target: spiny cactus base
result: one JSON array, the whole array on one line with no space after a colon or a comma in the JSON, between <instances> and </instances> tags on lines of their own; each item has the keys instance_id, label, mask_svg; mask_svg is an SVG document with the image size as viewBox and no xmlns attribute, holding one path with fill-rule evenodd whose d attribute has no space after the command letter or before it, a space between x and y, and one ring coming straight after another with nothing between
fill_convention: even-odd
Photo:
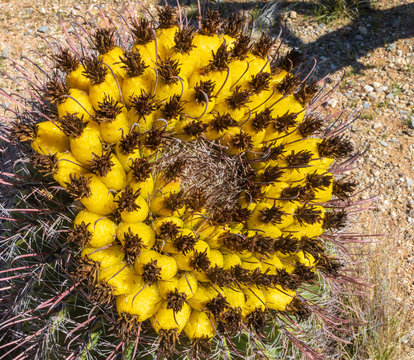
<instances>
[{"instance_id":1,"label":"spiny cactus base","mask_svg":"<svg viewBox=\"0 0 414 360\"><path fill-rule=\"evenodd\" d=\"M292 344L311 360L325 357L308 346L301 331L320 318L334 339L340 337L343 321L328 311L322 287L329 285L335 289L353 280L341 273L343 262L335 256L331 243L341 246L352 239L352 234L339 233L346 225L350 206L359 205L348 200L355 190L355 181L341 175L351 167L359 155L343 133L352 120L338 117L333 125L316 110L329 94L320 84L308 80L309 73L301 55L294 50L281 58L275 48L276 40L264 34L252 41L245 18L236 15L223 23L218 12L209 10L200 19L197 31L167 6L158 10L158 21L139 18L125 10L122 26L114 27L115 21L102 14L105 27L81 26L75 19L72 25L77 31L67 38L68 47L51 43L53 69L44 69L45 82L21 65L15 67L27 81L27 99L4 93L19 106L8 125L3 128L3 203L4 235L1 240L2 276L0 359L82 359L155 358L269 358L293 356Z\"/></svg>"}]
</instances>

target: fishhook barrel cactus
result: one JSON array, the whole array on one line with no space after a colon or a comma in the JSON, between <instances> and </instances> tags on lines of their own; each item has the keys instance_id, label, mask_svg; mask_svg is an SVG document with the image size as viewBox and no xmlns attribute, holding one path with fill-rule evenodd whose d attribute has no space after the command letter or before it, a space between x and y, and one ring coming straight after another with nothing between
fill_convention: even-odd
<instances>
[{"instance_id":1,"label":"fishhook barrel cactus","mask_svg":"<svg viewBox=\"0 0 414 360\"><path fill-rule=\"evenodd\" d=\"M26 65L11 61L27 84L23 87L26 97L1 91L16 106L2 122L2 206L0 359L31 359L274 358L293 357L295 347L311 360L326 357L306 343L307 318L320 319L324 331L337 339L344 322L327 304L320 287L338 288L353 280L341 273L342 261L335 256L344 244L357 236L340 232L346 225L350 206L359 205L350 200L356 182L344 175L360 155L343 134L352 118L324 117L318 109L330 93L322 84L309 80L310 71L301 54L294 50L281 57L275 46L278 40L264 34L253 41L245 17L236 14L223 22L218 11L208 10L199 18L197 29L170 6L159 8L157 18L138 17L128 8L116 20L101 12L101 18L81 24L74 18L70 34L62 21L68 46L45 37L51 53L41 57L49 67L33 74L30 60Z\"/></svg>"}]
</instances>

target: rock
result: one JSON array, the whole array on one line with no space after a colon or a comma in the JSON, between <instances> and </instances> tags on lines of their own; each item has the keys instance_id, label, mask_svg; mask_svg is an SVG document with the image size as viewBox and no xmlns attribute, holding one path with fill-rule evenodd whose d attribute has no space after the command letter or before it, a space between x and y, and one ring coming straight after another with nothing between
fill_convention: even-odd
<instances>
[{"instance_id":1,"label":"rock","mask_svg":"<svg viewBox=\"0 0 414 360\"><path fill-rule=\"evenodd\" d=\"M378 129L382 127L382 124L378 122L374 123L373 127L374 129Z\"/></svg>"},{"instance_id":2,"label":"rock","mask_svg":"<svg viewBox=\"0 0 414 360\"><path fill-rule=\"evenodd\" d=\"M349 98L349 99L353 99L352 98L354 94L352 90L348 90L345 94L345 96Z\"/></svg>"},{"instance_id":3,"label":"rock","mask_svg":"<svg viewBox=\"0 0 414 360\"><path fill-rule=\"evenodd\" d=\"M396 43L390 43L392 44L388 44L386 47L386 50L390 51L394 51L396 48Z\"/></svg>"},{"instance_id":4,"label":"rock","mask_svg":"<svg viewBox=\"0 0 414 360\"><path fill-rule=\"evenodd\" d=\"M6 49L1 50L0 55L0 59L3 59L8 57L10 52L9 49L6 48Z\"/></svg>"},{"instance_id":5,"label":"rock","mask_svg":"<svg viewBox=\"0 0 414 360\"><path fill-rule=\"evenodd\" d=\"M46 14L46 10L43 6L40 10L40 11L42 14Z\"/></svg>"},{"instance_id":6,"label":"rock","mask_svg":"<svg viewBox=\"0 0 414 360\"><path fill-rule=\"evenodd\" d=\"M378 82L373 82L372 85L374 89L377 89L382 87L382 84Z\"/></svg>"},{"instance_id":7,"label":"rock","mask_svg":"<svg viewBox=\"0 0 414 360\"><path fill-rule=\"evenodd\" d=\"M365 91L369 93L374 91L374 88L373 87L369 85L365 85L364 88Z\"/></svg>"},{"instance_id":8,"label":"rock","mask_svg":"<svg viewBox=\"0 0 414 360\"><path fill-rule=\"evenodd\" d=\"M394 95L391 93L390 93L386 95L386 99L389 100L393 100L394 99Z\"/></svg>"},{"instance_id":9,"label":"rock","mask_svg":"<svg viewBox=\"0 0 414 360\"><path fill-rule=\"evenodd\" d=\"M374 92L370 92L368 95L368 97L374 100L377 100L378 97L376 93Z\"/></svg>"},{"instance_id":10,"label":"rock","mask_svg":"<svg viewBox=\"0 0 414 360\"><path fill-rule=\"evenodd\" d=\"M335 108L337 105L338 104L338 100L334 98L332 98L328 100L328 103L330 107Z\"/></svg>"},{"instance_id":11,"label":"rock","mask_svg":"<svg viewBox=\"0 0 414 360\"><path fill-rule=\"evenodd\" d=\"M361 25L361 26L358 27L358 29L359 33L365 36L368 35L368 31L366 27Z\"/></svg>"},{"instance_id":12,"label":"rock","mask_svg":"<svg viewBox=\"0 0 414 360\"><path fill-rule=\"evenodd\" d=\"M363 37L359 34L355 36L355 39L359 41L362 41L363 39Z\"/></svg>"},{"instance_id":13,"label":"rock","mask_svg":"<svg viewBox=\"0 0 414 360\"><path fill-rule=\"evenodd\" d=\"M388 144L383 140L381 140L380 143L382 146L387 147Z\"/></svg>"},{"instance_id":14,"label":"rock","mask_svg":"<svg viewBox=\"0 0 414 360\"><path fill-rule=\"evenodd\" d=\"M410 120L409 125L410 128L414 129L414 116L411 116Z\"/></svg>"},{"instance_id":15,"label":"rock","mask_svg":"<svg viewBox=\"0 0 414 360\"><path fill-rule=\"evenodd\" d=\"M49 27L45 25L44 25L37 29L38 32L43 33L47 33L49 31Z\"/></svg>"},{"instance_id":16,"label":"rock","mask_svg":"<svg viewBox=\"0 0 414 360\"><path fill-rule=\"evenodd\" d=\"M369 110L371 105L370 104L370 103L366 101L363 103L363 107L365 110Z\"/></svg>"},{"instance_id":17,"label":"rock","mask_svg":"<svg viewBox=\"0 0 414 360\"><path fill-rule=\"evenodd\" d=\"M351 33L352 32L352 28L349 26L345 26L343 29L343 33L346 35Z\"/></svg>"},{"instance_id":18,"label":"rock","mask_svg":"<svg viewBox=\"0 0 414 360\"><path fill-rule=\"evenodd\" d=\"M407 181L407 187L411 187L413 184L414 183L412 179L411 178L407 178L406 183Z\"/></svg>"},{"instance_id":19,"label":"rock","mask_svg":"<svg viewBox=\"0 0 414 360\"><path fill-rule=\"evenodd\" d=\"M297 12L292 10L291 12L290 10L289 16L290 18L295 19L297 18Z\"/></svg>"}]
</instances>

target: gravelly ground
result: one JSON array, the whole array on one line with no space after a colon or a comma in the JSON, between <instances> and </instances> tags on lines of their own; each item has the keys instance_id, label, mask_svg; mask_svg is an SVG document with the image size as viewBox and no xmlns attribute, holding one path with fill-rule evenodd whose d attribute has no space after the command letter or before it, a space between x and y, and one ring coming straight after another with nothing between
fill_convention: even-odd
<instances>
[{"instance_id":1,"label":"gravelly ground","mask_svg":"<svg viewBox=\"0 0 414 360\"><path fill-rule=\"evenodd\" d=\"M345 20L327 25L317 21L311 14L313 6L311 1L284 1L275 9L260 13L267 2L237 2L221 5L224 11L240 8L252 12L259 20L259 25L276 33L281 26L288 46L296 46L315 56L318 61L316 77L321 78L329 73L332 83L340 82L339 89L326 105L327 110L335 111L346 108L350 110L361 109L360 118L352 125L351 136L360 149L370 148L366 155L360 162L360 169L355 173L363 187L370 186L361 196L380 195L374 203L374 210L361 216L353 229L372 234L385 234L377 244L370 245L371 257L360 257L364 276L372 278L377 290L372 291L370 300L374 308L381 303L391 315L401 309L407 320L414 318L413 308L414 286L414 244L413 240L414 208L414 87L414 2L409 0L395 1L380 0L374 2L373 9L355 20ZM3 31L0 40L0 70L10 74L15 73L5 57L16 58L23 56L36 57L31 50L44 53L47 47L38 35L63 39L63 34L56 13L62 17L83 15L88 16L88 12L97 13L96 0L78 0L75 5L69 0L52 1L2 0L0 4L0 25ZM408 321L406 333L402 340L401 351L414 351L414 339L413 322ZM0 78L0 87L15 89L17 84L2 74ZM4 106L10 105L6 99L0 99ZM103 6L104 12L112 6L108 4ZM148 8L152 10L153 6L147 1ZM138 8L137 2L130 2Z\"/></svg>"}]
</instances>

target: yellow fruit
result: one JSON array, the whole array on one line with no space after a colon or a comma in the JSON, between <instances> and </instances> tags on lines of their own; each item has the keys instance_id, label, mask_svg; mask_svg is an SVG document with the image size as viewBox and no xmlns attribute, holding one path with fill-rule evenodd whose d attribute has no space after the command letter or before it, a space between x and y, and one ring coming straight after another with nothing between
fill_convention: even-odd
<instances>
[{"instance_id":1,"label":"yellow fruit","mask_svg":"<svg viewBox=\"0 0 414 360\"><path fill-rule=\"evenodd\" d=\"M116 144L115 151L116 155L118 159L121 163L126 173L130 171L134 164L134 161L141 158L139 147L140 143L139 142L139 138L137 134L133 132L129 132L131 133L124 135L122 139Z\"/></svg>"},{"instance_id":2,"label":"yellow fruit","mask_svg":"<svg viewBox=\"0 0 414 360\"><path fill-rule=\"evenodd\" d=\"M248 270L252 272L256 270L257 269L260 271L262 271L262 264L256 257L252 256L243 259L241 265L243 268Z\"/></svg>"},{"instance_id":3,"label":"yellow fruit","mask_svg":"<svg viewBox=\"0 0 414 360\"><path fill-rule=\"evenodd\" d=\"M241 261L240 257L236 254L228 253L224 254L223 255L223 269L226 270L230 269L238 265L241 265Z\"/></svg>"},{"instance_id":4,"label":"yellow fruit","mask_svg":"<svg viewBox=\"0 0 414 360\"><path fill-rule=\"evenodd\" d=\"M134 173L134 171L130 171L127 176L127 181L130 186L131 186L134 192L139 191L140 191L140 195L146 200L150 197L149 196L153 194L154 186L154 182L153 178L151 174L148 174L148 177L143 181L137 181L137 179Z\"/></svg>"},{"instance_id":5,"label":"yellow fruit","mask_svg":"<svg viewBox=\"0 0 414 360\"><path fill-rule=\"evenodd\" d=\"M70 136L70 144L71 152L80 163L86 166L90 166L90 162L93 158L95 153L101 155L103 150L100 136L99 125L94 122L90 122L83 130L81 134L78 137Z\"/></svg>"},{"instance_id":6,"label":"yellow fruit","mask_svg":"<svg viewBox=\"0 0 414 360\"><path fill-rule=\"evenodd\" d=\"M78 163L77 159L69 152L62 153L56 153L57 163L57 168L54 174L53 173L53 177L61 186L66 187L70 181L70 177L82 174L86 174L88 171Z\"/></svg>"},{"instance_id":7,"label":"yellow fruit","mask_svg":"<svg viewBox=\"0 0 414 360\"><path fill-rule=\"evenodd\" d=\"M137 76L126 76L122 84L122 93L125 100L125 103L129 106L133 105L134 103L132 99L140 94L144 93L150 94L154 85L155 81L155 74L154 70L148 68L144 70L142 74ZM143 128L141 131L145 131Z\"/></svg>"},{"instance_id":8,"label":"yellow fruit","mask_svg":"<svg viewBox=\"0 0 414 360\"><path fill-rule=\"evenodd\" d=\"M49 121L45 121L37 124L36 127L36 137L31 144L31 147L37 152L41 154L53 154L57 153L64 152L69 148L69 138L65 134L59 127L59 122L53 123Z\"/></svg>"},{"instance_id":9,"label":"yellow fruit","mask_svg":"<svg viewBox=\"0 0 414 360\"><path fill-rule=\"evenodd\" d=\"M76 216L74 220L74 227L75 227L83 223L87 224L87 229L91 235L91 238L89 242L90 246L98 248L108 245L115 240L116 232L116 224L110 220L106 218L92 213L86 210L81 210Z\"/></svg>"},{"instance_id":10,"label":"yellow fruit","mask_svg":"<svg viewBox=\"0 0 414 360\"><path fill-rule=\"evenodd\" d=\"M162 59L163 58L168 54L175 45L175 40L174 42L175 35L179 30L178 26L171 26L173 27L164 28L160 28L156 30L157 41L159 45L158 52L159 50L159 55Z\"/></svg>"},{"instance_id":11,"label":"yellow fruit","mask_svg":"<svg viewBox=\"0 0 414 360\"><path fill-rule=\"evenodd\" d=\"M67 74L66 79L66 83L69 88L75 88L83 91L87 93L91 84L91 81L84 74L85 69L83 65L79 64L76 68L76 69Z\"/></svg>"},{"instance_id":12,"label":"yellow fruit","mask_svg":"<svg viewBox=\"0 0 414 360\"><path fill-rule=\"evenodd\" d=\"M249 315L249 314L258 309L264 311L266 307L266 299L264 294L262 290L261 290L255 286L251 286L247 287L242 287L246 299L242 311L242 315L245 316Z\"/></svg>"},{"instance_id":13,"label":"yellow fruit","mask_svg":"<svg viewBox=\"0 0 414 360\"><path fill-rule=\"evenodd\" d=\"M222 288L223 295L227 301L230 307L234 308L238 308L242 309L244 307L245 303L245 296L243 292L238 289L234 289L227 287Z\"/></svg>"},{"instance_id":14,"label":"yellow fruit","mask_svg":"<svg viewBox=\"0 0 414 360\"><path fill-rule=\"evenodd\" d=\"M291 202L285 202L274 200L269 200L269 202L258 204L252 214L248 222L248 227L254 229L260 229L265 231L267 235L275 238L281 235L280 231L275 230L275 227L281 229L286 227L293 223L294 219L293 215L296 208L295 204Z\"/></svg>"},{"instance_id":15,"label":"yellow fruit","mask_svg":"<svg viewBox=\"0 0 414 360\"><path fill-rule=\"evenodd\" d=\"M223 256L219 250L212 249L210 250L210 254L208 257L208 261L209 259L210 263L209 267L212 268L217 267L215 266L222 268L223 266ZM197 279L202 282L209 282L210 280L205 271L200 269L198 270L194 270L193 272Z\"/></svg>"},{"instance_id":16,"label":"yellow fruit","mask_svg":"<svg viewBox=\"0 0 414 360\"><path fill-rule=\"evenodd\" d=\"M123 55L123 52L121 48L117 46L116 46L104 54L99 56L102 60L104 66L108 65L117 77L118 81L121 81L125 76L126 72L121 63L121 59Z\"/></svg>"},{"instance_id":17,"label":"yellow fruit","mask_svg":"<svg viewBox=\"0 0 414 360\"><path fill-rule=\"evenodd\" d=\"M179 253L174 255L174 257L177 263L178 269L186 271L190 271L194 270L194 258L196 255L205 254L205 255L209 260L210 254L210 249L208 245L208 244L203 241L200 240L196 242L194 246L194 250L190 251L185 254Z\"/></svg>"},{"instance_id":18,"label":"yellow fruit","mask_svg":"<svg viewBox=\"0 0 414 360\"><path fill-rule=\"evenodd\" d=\"M120 222L117 227L116 237L123 245L125 242L125 234L131 234L136 236L140 238L145 249L151 249L155 242L155 234L153 230L149 226L144 223L140 222L136 223L132 223Z\"/></svg>"},{"instance_id":19,"label":"yellow fruit","mask_svg":"<svg viewBox=\"0 0 414 360\"><path fill-rule=\"evenodd\" d=\"M273 254L273 255L267 258L262 261L262 266L263 272L266 272L271 275L275 275L277 274L277 270L280 270L284 268L284 267L281 261L277 255Z\"/></svg>"},{"instance_id":20,"label":"yellow fruit","mask_svg":"<svg viewBox=\"0 0 414 360\"><path fill-rule=\"evenodd\" d=\"M171 330L175 329L179 332L181 332L188 321L190 317L192 311L190 306L185 303L180 311L175 312L171 309L167 309L167 304L165 301L161 306L159 310L151 318L151 323L155 331L158 333L162 330Z\"/></svg>"},{"instance_id":21,"label":"yellow fruit","mask_svg":"<svg viewBox=\"0 0 414 360\"><path fill-rule=\"evenodd\" d=\"M68 115L75 115L85 121L88 121L92 118L90 117L95 115L95 110L94 112L93 106L87 93L81 90L73 88L69 90L68 94L70 97L65 98L63 102L58 102L57 105L58 114L60 119Z\"/></svg>"},{"instance_id":22,"label":"yellow fruit","mask_svg":"<svg viewBox=\"0 0 414 360\"><path fill-rule=\"evenodd\" d=\"M107 215L114 211L115 207L114 198L107 187L93 174L88 174L84 175L80 175L77 177L71 177L71 181L70 186L68 186L69 191L91 212L100 215Z\"/></svg>"},{"instance_id":23,"label":"yellow fruit","mask_svg":"<svg viewBox=\"0 0 414 360\"><path fill-rule=\"evenodd\" d=\"M190 298L197 292L198 284L197 280L196 280L195 276L188 272L178 275L171 279L166 281L158 280L158 287L160 295L166 300L168 296L171 292L177 291L178 293L182 293L186 295L186 299Z\"/></svg>"},{"instance_id":24,"label":"yellow fruit","mask_svg":"<svg viewBox=\"0 0 414 360\"><path fill-rule=\"evenodd\" d=\"M193 310L189 319L185 327L184 326L184 331L188 338L191 340L199 338L212 338L215 334L216 323L214 319L209 317L206 312L201 311Z\"/></svg>"},{"instance_id":25,"label":"yellow fruit","mask_svg":"<svg viewBox=\"0 0 414 360\"><path fill-rule=\"evenodd\" d=\"M107 65L104 65L102 58L98 58L85 60L86 65L85 72L86 76L91 79L91 85L89 89L89 100L93 107L93 108L98 109L100 103L103 103L105 99L114 101L112 102L120 101L121 97L120 89L121 85L118 80L115 74L110 71Z\"/></svg>"},{"instance_id":26,"label":"yellow fruit","mask_svg":"<svg viewBox=\"0 0 414 360\"><path fill-rule=\"evenodd\" d=\"M134 192L128 184L127 187L115 196L115 202L117 202L118 206L117 208L121 215L122 221L129 223L135 223L144 221L148 217L149 209L146 201L143 197L139 195L139 192Z\"/></svg>"},{"instance_id":27,"label":"yellow fruit","mask_svg":"<svg viewBox=\"0 0 414 360\"><path fill-rule=\"evenodd\" d=\"M280 311L285 311L287 306L293 299L297 292L291 290L287 290L276 284L275 288L269 288L262 291L265 296L267 308Z\"/></svg>"},{"instance_id":28,"label":"yellow fruit","mask_svg":"<svg viewBox=\"0 0 414 360\"><path fill-rule=\"evenodd\" d=\"M128 293L135 283L136 277L136 273L130 268L128 266L126 262L121 262L106 268L100 267L98 275L98 282L104 282L109 285L112 289L115 296Z\"/></svg>"},{"instance_id":29,"label":"yellow fruit","mask_svg":"<svg viewBox=\"0 0 414 360\"><path fill-rule=\"evenodd\" d=\"M170 239L168 238L172 236L167 236L166 235L167 239L160 239L158 240L159 248L162 252L165 252L169 254L176 255L180 253L181 251L174 245L178 243L176 241L181 242L181 240L185 239L189 240L194 243L196 243L196 236L193 231L187 228L181 228L183 229L179 229L175 237L174 236Z\"/></svg>"},{"instance_id":30,"label":"yellow fruit","mask_svg":"<svg viewBox=\"0 0 414 360\"><path fill-rule=\"evenodd\" d=\"M273 207L268 204L261 204L263 203L257 205L251 216L247 222L248 228L261 230L265 232L266 236L276 238L280 236L281 232L278 225L284 221L290 223L293 221L292 216L280 214L282 210L277 207Z\"/></svg>"},{"instance_id":31,"label":"yellow fruit","mask_svg":"<svg viewBox=\"0 0 414 360\"><path fill-rule=\"evenodd\" d=\"M119 263L123 260L125 256L124 252L122 252L121 247L116 245L112 245L112 246L101 248L86 247L82 249L81 255L83 258L86 257L94 261L99 263L102 268L108 268L114 265Z\"/></svg>"},{"instance_id":32,"label":"yellow fruit","mask_svg":"<svg viewBox=\"0 0 414 360\"><path fill-rule=\"evenodd\" d=\"M158 180L155 189L158 189L155 194L151 201L150 205L150 209L153 214L161 216L174 216L181 215L184 211L186 205L182 205L182 198L179 192L180 186L180 181L172 181L162 186Z\"/></svg>"},{"instance_id":33,"label":"yellow fruit","mask_svg":"<svg viewBox=\"0 0 414 360\"><path fill-rule=\"evenodd\" d=\"M142 252L136 259L134 266L138 274L142 275L145 270L145 265L152 262L156 262L156 266L160 269L160 279L166 281L172 279L176 275L177 271L177 265L175 261L171 256L163 255L153 250L147 250Z\"/></svg>"},{"instance_id":34,"label":"yellow fruit","mask_svg":"<svg viewBox=\"0 0 414 360\"><path fill-rule=\"evenodd\" d=\"M212 288L211 286L205 285L201 285L199 284L196 291L193 296L189 299L188 300L189 305L195 310L199 311L203 311L205 308L207 303L212 300L212 299L218 295L217 291Z\"/></svg>"},{"instance_id":35,"label":"yellow fruit","mask_svg":"<svg viewBox=\"0 0 414 360\"><path fill-rule=\"evenodd\" d=\"M168 230L172 229L173 230L177 230L177 234L175 235L178 235L178 231L183 228L183 220L177 217L161 217L163 218L158 218L152 223L152 227L156 233L157 236L162 238L167 237L166 234L169 234Z\"/></svg>"},{"instance_id":36,"label":"yellow fruit","mask_svg":"<svg viewBox=\"0 0 414 360\"><path fill-rule=\"evenodd\" d=\"M100 137L108 144L113 144L117 143L122 138L123 134L128 133L129 129L128 112L125 107L121 107L118 114L113 117L98 117L96 118L99 123ZM97 115L99 116L101 112L97 111Z\"/></svg>"},{"instance_id":37,"label":"yellow fruit","mask_svg":"<svg viewBox=\"0 0 414 360\"><path fill-rule=\"evenodd\" d=\"M114 154L109 152L100 157L95 156L91 162L91 169L104 184L110 189L120 191L126 184L126 175L122 165Z\"/></svg>"},{"instance_id":38,"label":"yellow fruit","mask_svg":"<svg viewBox=\"0 0 414 360\"><path fill-rule=\"evenodd\" d=\"M117 310L119 314L126 313L138 316L138 321L144 321L154 315L158 310L162 304L162 299L159 295L158 290L156 285L152 285L150 286L142 282L138 282L131 287L128 293L117 297L116 302Z\"/></svg>"}]
</instances>

